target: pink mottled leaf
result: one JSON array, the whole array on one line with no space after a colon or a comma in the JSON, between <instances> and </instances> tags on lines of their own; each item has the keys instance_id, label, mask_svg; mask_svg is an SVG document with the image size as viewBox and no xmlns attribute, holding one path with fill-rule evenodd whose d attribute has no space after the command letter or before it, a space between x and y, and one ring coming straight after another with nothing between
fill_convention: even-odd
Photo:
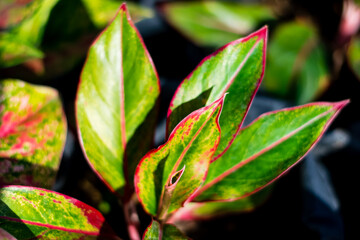
<instances>
[{"instance_id":1,"label":"pink mottled leaf","mask_svg":"<svg viewBox=\"0 0 360 240\"><path fill-rule=\"evenodd\" d=\"M60 99L56 90L46 87L35 86L18 80L5 80L0 82L0 184L16 184L38 186L50 188L54 182L65 142L67 126Z\"/></svg>"}]
</instances>

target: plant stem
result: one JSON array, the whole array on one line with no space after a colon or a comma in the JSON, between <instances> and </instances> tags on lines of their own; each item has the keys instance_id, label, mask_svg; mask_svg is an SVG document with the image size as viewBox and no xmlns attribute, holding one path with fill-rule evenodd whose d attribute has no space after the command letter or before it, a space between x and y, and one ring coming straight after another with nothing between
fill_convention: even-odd
<instances>
[{"instance_id":1,"label":"plant stem","mask_svg":"<svg viewBox=\"0 0 360 240\"><path fill-rule=\"evenodd\" d=\"M127 225L128 233L131 240L141 240L141 238L139 232L140 221L139 220L138 214L137 214L134 202L131 199L125 203L124 204L124 212L125 218Z\"/></svg>"}]
</instances>

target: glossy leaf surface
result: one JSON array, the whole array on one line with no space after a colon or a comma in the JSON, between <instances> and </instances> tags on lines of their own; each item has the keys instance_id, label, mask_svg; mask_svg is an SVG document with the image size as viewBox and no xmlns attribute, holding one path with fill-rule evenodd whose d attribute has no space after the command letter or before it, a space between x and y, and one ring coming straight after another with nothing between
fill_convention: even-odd
<instances>
[{"instance_id":1,"label":"glossy leaf surface","mask_svg":"<svg viewBox=\"0 0 360 240\"><path fill-rule=\"evenodd\" d=\"M340 110L346 105L348 101L334 103L322 103L310 104L302 106L264 114L247 127L241 130L232 145L224 155L210 165L207 178L203 186L196 194L195 201L202 201L217 200L221 201L238 199L243 198L252 194L263 188L275 180L300 160L312 147L319 139L328 126Z\"/></svg>"},{"instance_id":2,"label":"glossy leaf surface","mask_svg":"<svg viewBox=\"0 0 360 240\"><path fill-rule=\"evenodd\" d=\"M213 47L219 47L244 35L252 31L262 23L275 18L270 8L264 5L248 4L240 4L232 2L210 1L184 1L182 2L168 2L161 5L161 9L167 21L183 34L194 42L199 45Z\"/></svg>"},{"instance_id":3,"label":"glossy leaf surface","mask_svg":"<svg viewBox=\"0 0 360 240\"><path fill-rule=\"evenodd\" d=\"M302 104L311 101L323 91L328 84L329 78L329 70L326 62L326 58L324 48L320 45L319 38L315 29L313 26L304 22L292 22L281 25L275 32L269 44L269 48L266 75L264 82L264 87L269 91L279 96L294 100L298 103Z\"/></svg>"},{"instance_id":4,"label":"glossy leaf surface","mask_svg":"<svg viewBox=\"0 0 360 240\"><path fill-rule=\"evenodd\" d=\"M186 116L193 111L201 107L208 105L228 92L229 94L225 100L222 114L220 118L221 134L221 140L218 148L215 154L215 157L219 156L231 143L242 124L247 111L263 77L265 64L265 58L267 35L267 28L265 27L243 39L239 39L226 45L204 59L198 66L181 84L177 90L172 100L168 111L167 128L168 133Z\"/></svg>"},{"instance_id":5,"label":"glossy leaf surface","mask_svg":"<svg viewBox=\"0 0 360 240\"><path fill-rule=\"evenodd\" d=\"M272 188L268 187L252 195L238 200L226 202L219 201L209 202L200 202L202 203L193 202L189 203L174 214L169 221L173 223L185 221L198 220L204 220L231 214L237 214L251 211L263 204L269 198Z\"/></svg>"},{"instance_id":6,"label":"glossy leaf surface","mask_svg":"<svg viewBox=\"0 0 360 240\"><path fill-rule=\"evenodd\" d=\"M210 105L193 112L180 122L171 134L168 141L157 149L147 153L141 161L137 168L135 178L136 193L145 210L154 217L163 211L164 198L167 198L165 188L173 184L173 178L178 171L182 170L181 176L176 184L171 196L171 203L165 208L170 213L183 206L184 203L204 181L211 159L220 140L220 130L218 124L218 119L223 103L223 97Z\"/></svg>"},{"instance_id":7,"label":"glossy leaf surface","mask_svg":"<svg viewBox=\"0 0 360 240\"><path fill-rule=\"evenodd\" d=\"M52 239L95 239L100 236L100 230L102 234L99 239L115 239L115 237L110 229L106 226L104 217L95 209L89 206L84 203L70 197L51 191L43 189L30 187L10 186L0 188L0 224L3 229L18 239L33 239L37 238Z\"/></svg>"},{"instance_id":8,"label":"glossy leaf surface","mask_svg":"<svg viewBox=\"0 0 360 240\"><path fill-rule=\"evenodd\" d=\"M348 48L348 52L347 53L348 57L348 61L353 71L360 80L360 38L356 37L352 39Z\"/></svg>"},{"instance_id":9,"label":"glossy leaf surface","mask_svg":"<svg viewBox=\"0 0 360 240\"><path fill-rule=\"evenodd\" d=\"M100 28L106 26L112 19L119 7L123 1L105 0L82 0L92 20L96 26ZM131 17L135 23L145 18L151 18L154 14L150 8L147 8L135 3L131 2L127 2L127 6L129 10Z\"/></svg>"},{"instance_id":10,"label":"glossy leaf surface","mask_svg":"<svg viewBox=\"0 0 360 240\"><path fill-rule=\"evenodd\" d=\"M160 223L155 220L153 220L146 230L143 237L143 240L185 240L190 239L186 237L173 225L169 224L165 224L162 230Z\"/></svg>"},{"instance_id":11,"label":"glossy leaf surface","mask_svg":"<svg viewBox=\"0 0 360 240\"><path fill-rule=\"evenodd\" d=\"M113 21L101 34L89 49L88 57L83 69L77 95L76 106L77 123L82 146L90 165L111 190L123 194L123 188L126 184L126 176L130 177L128 183L133 184L133 173L140 158L151 148L154 125L153 111L160 89L157 75L151 59L142 41L127 12L125 3L123 4Z\"/></svg>"},{"instance_id":12,"label":"glossy leaf surface","mask_svg":"<svg viewBox=\"0 0 360 240\"><path fill-rule=\"evenodd\" d=\"M45 187L50 189L54 182L65 142L67 126L61 103L57 91L51 88L32 85L18 80L4 80L0 82L0 183L5 184L20 184Z\"/></svg>"}]
</instances>

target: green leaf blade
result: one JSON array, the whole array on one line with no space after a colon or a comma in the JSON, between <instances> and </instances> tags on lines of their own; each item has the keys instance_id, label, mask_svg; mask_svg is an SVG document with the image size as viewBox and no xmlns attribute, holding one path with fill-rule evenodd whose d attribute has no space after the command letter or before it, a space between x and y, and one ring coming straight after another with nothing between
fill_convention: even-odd
<instances>
[{"instance_id":1,"label":"green leaf blade","mask_svg":"<svg viewBox=\"0 0 360 240\"><path fill-rule=\"evenodd\" d=\"M195 201L217 201L234 200L246 197L258 191L273 182L298 162L315 144L338 113L349 101L344 101L337 103L316 103L269 113L261 116L250 125L240 131L233 144L223 156L211 164L207 178L203 186L196 194Z\"/></svg>"},{"instance_id":2,"label":"green leaf blade","mask_svg":"<svg viewBox=\"0 0 360 240\"><path fill-rule=\"evenodd\" d=\"M60 0L50 0L46 1L36 0L32 3L37 7L33 12L31 16L25 19L18 25L13 28L10 32L18 36L26 42L35 46L39 46L42 40L44 31L51 11L58 2Z\"/></svg>"},{"instance_id":3,"label":"green leaf blade","mask_svg":"<svg viewBox=\"0 0 360 240\"><path fill-rule=\"evenodd\" d=\"M223 113L220 118L221 134L221 140L218 148L215 154L216 159L228 148L242 124L249 107L263 77L265 64L266 47L267 37L267 27L265 27L243 39L239 39L226 45L204 59L198 66L181 84L177 90L170 104L167 121L167 131L170 132L186 115L200 107L208 105L228 92L229 94L225 101L223 109Z\"/></svg>"},{"instance_id":4,"label":"green leaf blade","mask_svg":"<svg viewBox=\"0 0 360 240\"><path fill-rule=\"evenodd\" d=\"M161 209L164 197L165 187L171 185L171 179L177 171L182 170L182 174L171 196L171 203L168 207L168 213L175 211L183 205L201 185L205 178L210 161L219 142L220 136L220 131L218 121L224 98L221 98L213 103L213 104L193 112L184 119L174 130L165 144L145 155L138 166L135 176L135 189L139 199L146 211L156 217Z\"/></svg>"},{"instance_id":5,"label":"green leaf blade","mask_svg":"<svg viewBox=\"0 0 360 240\"><path fill-rule=\"evenodd\" d=\"M31 187L11 186L7 186L0 189L0 223L2 228L18 239L25 239L39 237L50 239L58 238L75 239L92 237L94 239L100 235L100 230L104 231L103 235L110 239L116 239L112 231L106 228L104 217L95 209L75 199L55 192L43 189Z\"/></svg>"},{"instance_id":6,"label":"green leaf blade","mask_svg":"<svg viewBox=\"0 0 360 240\"><path fill-rule=\"evenodd\" d=\"M160 5L160 8L163 13L166 20L175 28L195 43L202 46L213 47L219 47L240 37L251 32L263 22L274 19L274 16L271 10L268 6L255 4L242 4L230 2L210 1L200 2L167 2Z\"/></svg>"},{"instance_id":7,"label":"green leaf blade","mask_svg":"<svg viewBox=\"0 0 360 240\"><path fill-rule=\"evenodd\" d=\"M0 121L0 184L19 184L51 188L56 176L65 143L67 127L66 120L58 94L56 90L46 87L35 86L21 81L8 79L0 82Z\"/></svg>"},{"instance_id":8,"label":"green leaf blade","mask_svg":"<svg viewBox=\"0 0 360 240\"><path fill-rule=\"evenodd\" d=\"M145 131L144 135L152 136L154 123L148 120L147 116L151 114L154 110L160 90L157 74L151 59L141 38L131 20L126 9L126 5L122 5L114 20L100 35L90 48L87 59L82 72L76 102L76 113L79 131L83 149L92 168L112 191L116 191L123 195L123 189L126 184L133 182L126 179L129 172L131 174L140 158L136 160L135 154L145 154L151 145L151 138L147 138L145 143L140 141L144 139L138 139L134 143L135 132L141 130ZM137 152L131 151L126 153L127 147L133 150L133 145L139 145ZM129 165L133 169L127 169ZM148 128L143 130L144 126ZM127 159L128 163L123 160Z\"/></svg>"},{"instance_id":9,"label":"green leaf blade","mask_svg":"<svg viewBox=\"0 0 360 240\"><path fill-rule=\"evenodd\" d=\"M35 0L25 5L20 3L4 4L4 13L4 21L5 25L13 23L15 26L6 26L10 29L0 34L0 67L11 67L22 63L32 59L38 59L43 57L43 52L39 48L43 38L43 34L51 12L52 10L59 0L51 0L45 1L39 0ZM15 19L20 21L14 21ZM12 16L11 15L15 15L16 17ZM10 19L5 18L10 17Z\"/></svg>"},{"instance_id":10,"label":"green leaf blade","mask_svg":"<svg viewBox=\"0 0 360 240\"><path fill-rule=\"evenodd\" d=\"M268 64L266 76L264 80L264 86L266 90L281 97L290 99L300 104L303 104L313 100L321 93L322 93L328 84L330 74L326 59L325 51L323 47L320 43L319 37L314 26L305 22L298 22L294 21L279 26L276 30L269 44L268 60Z\"/></svg>"}]
</instances>

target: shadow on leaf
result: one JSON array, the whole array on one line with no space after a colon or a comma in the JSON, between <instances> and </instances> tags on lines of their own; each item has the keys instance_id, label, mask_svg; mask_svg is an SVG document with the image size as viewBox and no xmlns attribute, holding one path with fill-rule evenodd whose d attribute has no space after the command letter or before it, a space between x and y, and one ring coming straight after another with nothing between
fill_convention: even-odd
<instances>
[{"instance_id":1,"label":"shadow on leaf","mask_svg":"<svg viewBox=\"0 0 360 240\"><path fill-rule=\"evenodd\" d=\"M212 85L212 87L203 92L195 98L191 100L180 105L172 111L171 116L168 122L168 124L167 131L168 129L167 136L168 136L178 123L182 120L188 115L192 112L196 110L205 106L212 91L213 87Z\"/></svg>"},{"instance_id":2,"label":"shadow on leaf","mask_svg":"<svg viewBox=\"0 0 360 240\"><path fill-rule=\"evenodd\" d=\"M36 237L30 229L25 223L21 221L20 217L17 215L1 200L3 196L2 196L0 192L0 227L12 235L17 239L35 239ZM16 219L18 221L13 221L5 219L6 218Z\"/></svg>"}]
</instances>

